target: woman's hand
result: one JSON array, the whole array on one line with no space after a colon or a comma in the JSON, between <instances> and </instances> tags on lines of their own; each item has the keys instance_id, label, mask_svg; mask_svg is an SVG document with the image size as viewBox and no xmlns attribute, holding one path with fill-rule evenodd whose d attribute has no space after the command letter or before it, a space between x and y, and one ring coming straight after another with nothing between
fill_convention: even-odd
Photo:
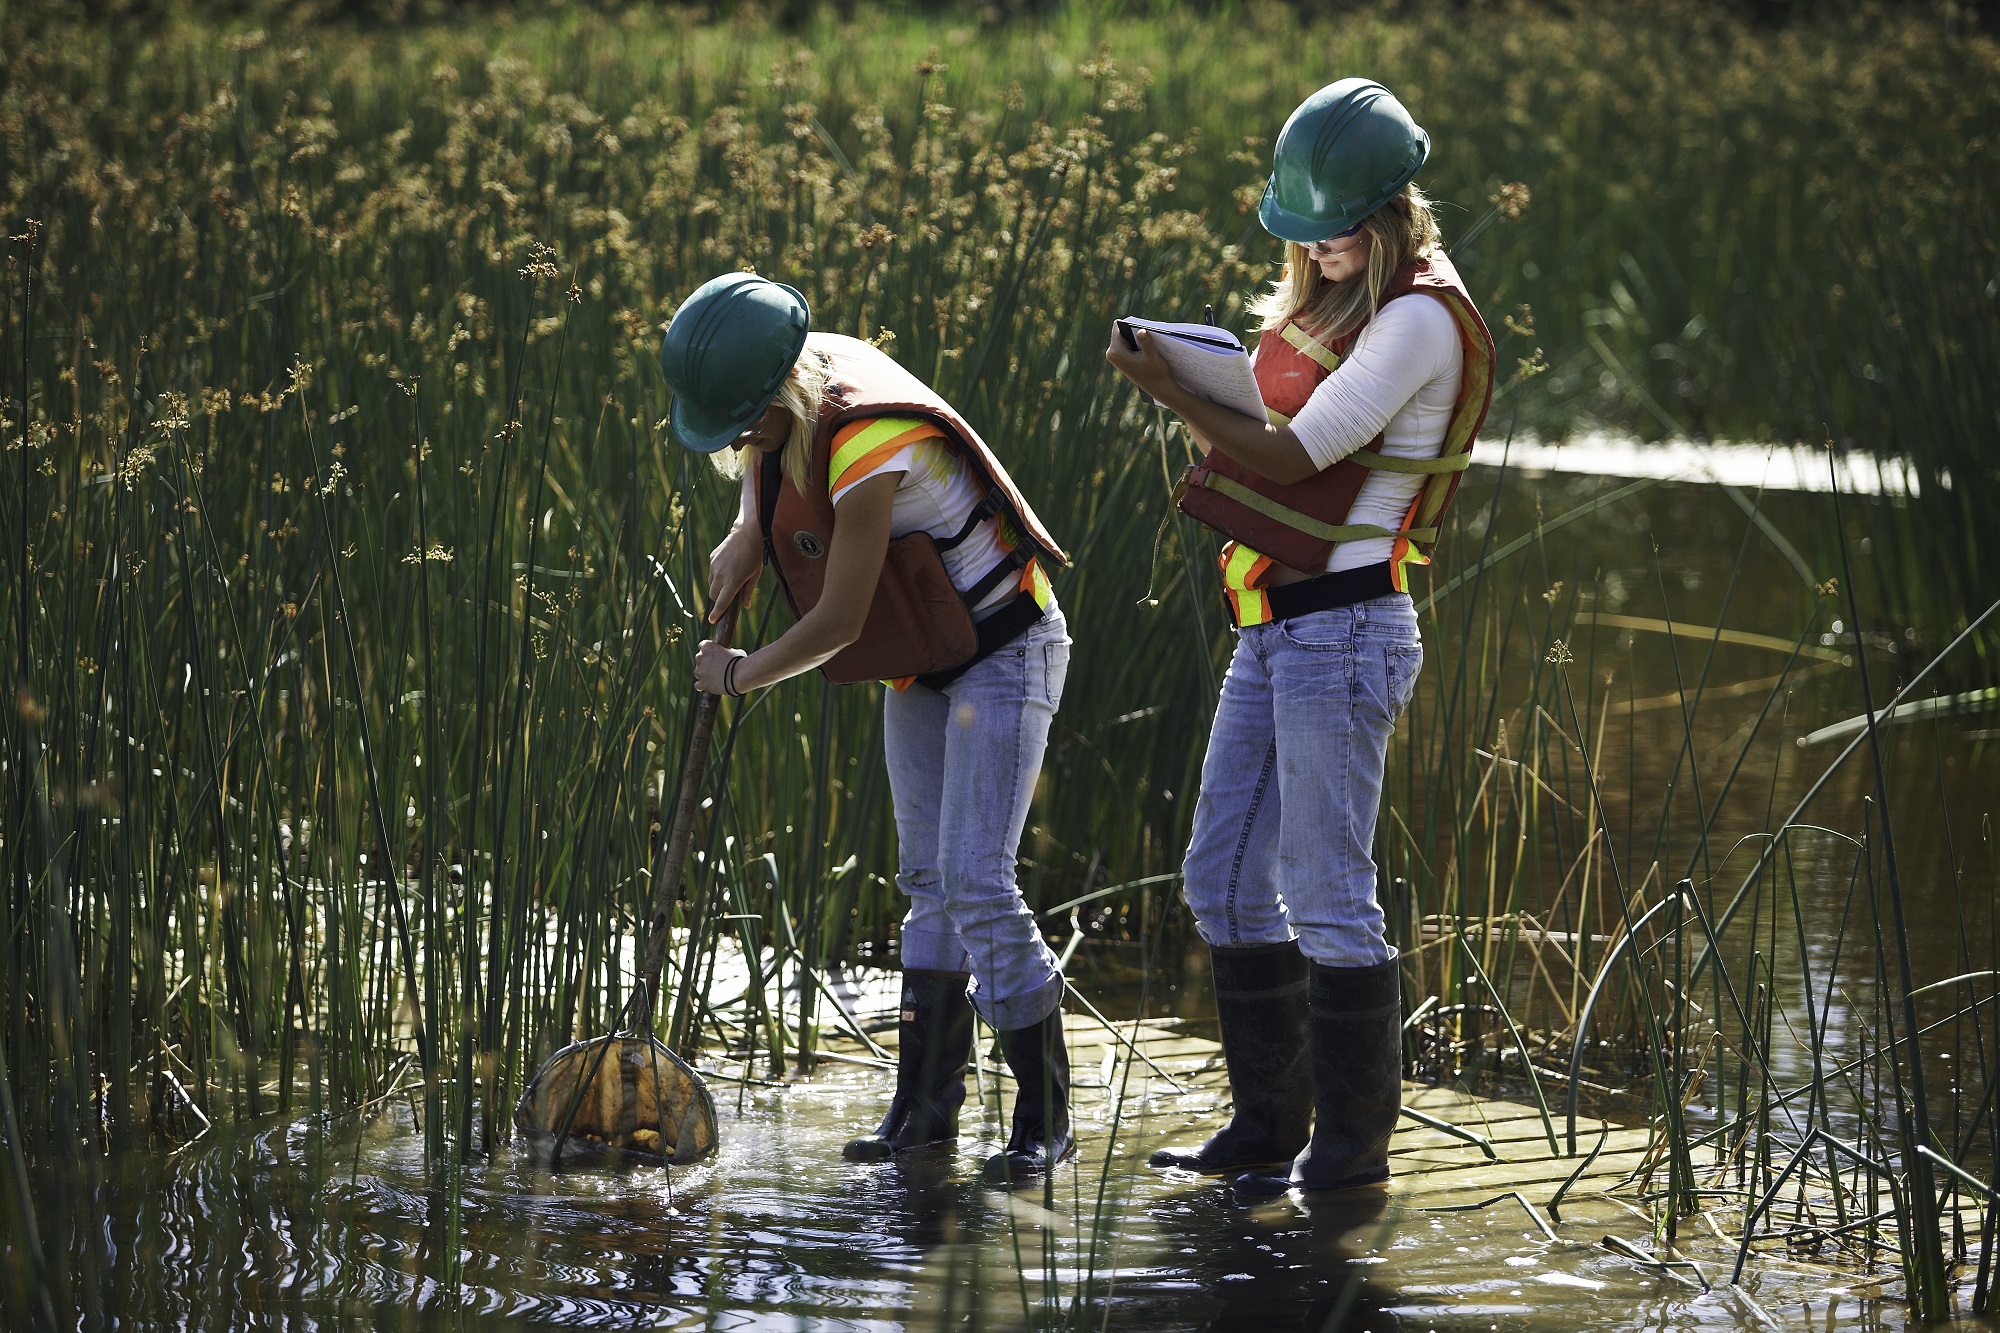
<instances>
[{"instance_id":1,"label":"woman's hand","mask_svg":"<svg viewBox=\"0 0 2000 1333\"><path fill-rule=\"evenodd\" d=\"M1136 351L1126 343L1126 332L1114 320L1105 356L1106 360L1151 397L1163 402L1180 387L1169 365L1156 348L1150 331L1138 328L1132 331L1138 345Z\"/></svg>"},{"instance_id":2,"label":"woman's hand","mask_svg":"<svg viewBox=\"0 0 2000 1333\"><path fill-rule=\"evenodd\" d=\"M761 535L754 527L739 523L735 525L710 555L709 590L711 610L707 618L710 624L716 623L745 587L754 582L761 570L764 559Z\"/></svg>"},{"instance_id":3,"label":"woman's hand","mask_svg":"<svg viewBox=\"0 0 2000 1333\"><path fill-rule=\"evenodd\" d=\"M730 691L726 688L729 668L734 660L749 655L741 650L724 646L713 640L703 640L698 647L695 662L695 682L698 689L713 695L727 695ZM735 683L739 692L748 689L741 679ZM739 666L736 673L741 677L743 669Z\"/></svg>"},{"instance_id":4,"label":"woman's hand","mask_svg":"<svg viewBox=\"0 0 2000 1333\"><path fill-rule=\"evenodd\" d=\"M1320 470L1292 431L1194 395L1181 386L1147 330L1134 329L1137 351L1126 344L1124 331L1114 322L1105 360L1163 406L1177 415L1186 425L1204 453L1217 449L1263 476L1285 485L1305 480Z\"/></svg>"}]
</instances>

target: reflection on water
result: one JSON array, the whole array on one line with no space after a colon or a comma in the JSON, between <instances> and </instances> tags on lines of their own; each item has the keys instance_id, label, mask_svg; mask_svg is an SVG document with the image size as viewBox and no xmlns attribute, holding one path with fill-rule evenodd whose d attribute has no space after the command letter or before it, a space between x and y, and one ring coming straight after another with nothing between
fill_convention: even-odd
<instances>
[{"instance_id":1,"label":"reflection on water","mask_svg":"<svg viewBox=\"0 0 2000 1333\"><path fill-rule=\"evenodd\" d=\"M175 1160L124 1159L112 1202L108 1285L141 1326L239 1327L248 1324L509 1327L540 1325L737 1329L1115 1328L1153 1330L1406 1330L1756 1328L1767 1314L1782 1327L1903 1328L1902 1306L1865 1281L1786 1261L1761 1266L1741 1291L1643 1270L1598 1243L1609 1233L1652 1248L1648 1225L1634 1210L1599 1200L1565 1205L1561 1243L1549 1244L1514 1205L1458 1214L1417 1212L1393 1191L1242 1207L1217 1183L1155 1174L1141 1165L1148 1152L1213 1117L1213 1097L1144 1092L1135 1073L1114 1146L1103 1095L1084 1098L1085 1157L1046 1194L1013 1198L978 1183L979 1162L1004 1136L990 1105L955 1147L899 1164L851 1165L839 1147L888 1095L889 1073L831 1065L807 1081L722 1101L723 1152L697 1170L544 1174L515 1154L467 1169L454 1231L449 1182L427 1178L407 1106L384 1112L359 1131L291 1126ZM1695 1239L1687 1252L1718 1280L1728 1260L1718 1243ZM447 1234L464 1236L456 1258L439 1245ZM455 1261L463 1278L455 1292L443 1279ZM1872 1275L1895 1292L1893 1268Z\"/></svg>"},{"instance_id":2,"label":"reflection on water","mask_svg":"<svg viewBox=\"0 0 2000 1333\"><path fill-rule=\"evenodd\" d=\"M1829 471L1836 473L1843 494L1910 496L1921 495L1920 483L1907 460L1894 456L1853 453L1837 455L1831 470L1825 449L1800 445L1704 442L1685 439L1649 443L1630 436L1593 432L1579 434L1558 442L1481 440L1476 448L1481 464L1498 464L1504 456L1509 466L1523 473L1547 472L1721 483L1751 490L1829 492L1834 484Z\"/></svg>"}]
</instances>

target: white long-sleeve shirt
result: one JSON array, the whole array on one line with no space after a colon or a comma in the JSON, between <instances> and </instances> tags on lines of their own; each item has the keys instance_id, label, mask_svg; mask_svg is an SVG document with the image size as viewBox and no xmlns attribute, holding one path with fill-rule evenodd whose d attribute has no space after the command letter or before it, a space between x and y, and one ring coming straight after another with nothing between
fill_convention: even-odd
<instances>
[{"instance_id":1,"label":"white long-sleeve shirt","mask_svg":"<svg viewBox=\"0 0 2000 1333\"><path fill-rule=\"evenodd\" d=\"M1319 384L1289 425L1315 464L1323 470L1382 434L1384 456L1430 459L1439 455L1460 389L1464 355L1451 311L1440 300L1416 291L1385 303L1365 328L1347 357ZM1423 475L1370 471L1346 520L1397 530L1427 478ZM1336 545L1326 567L1329 572L1380 563L1391 558L1392 538L1354 540Z\"/></svg>"}]
</instances>

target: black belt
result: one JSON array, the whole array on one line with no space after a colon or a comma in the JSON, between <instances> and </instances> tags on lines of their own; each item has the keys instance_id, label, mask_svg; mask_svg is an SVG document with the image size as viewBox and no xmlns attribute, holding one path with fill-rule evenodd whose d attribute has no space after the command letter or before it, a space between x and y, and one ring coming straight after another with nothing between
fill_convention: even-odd
<instances>
[{"instance_id":1,"label":"black belt","mask_svg":"<svg viewBox=\"0 0 2000 1333\"><path fill-rule=\"evenodd\" d=\"M1314 578L1265 590L1272 623L1320 611L1348 606L1397 592L1393 580L1391 561L1328 573Z\"/></svg>"},{"instance_id":2,"label":"black belt","mask_svg":"<svg viewBox=\"0 0 2000 1333\"><path fill-rule=\"evenodd\" d=\"M978 646L973 656L965 662L956 666L917 676L916 682L934 690L942 690L978 663L1008 645L1043 618L1045 610L1032 594L1023 592L975 625Z\"/></svg>"}]
</instances>

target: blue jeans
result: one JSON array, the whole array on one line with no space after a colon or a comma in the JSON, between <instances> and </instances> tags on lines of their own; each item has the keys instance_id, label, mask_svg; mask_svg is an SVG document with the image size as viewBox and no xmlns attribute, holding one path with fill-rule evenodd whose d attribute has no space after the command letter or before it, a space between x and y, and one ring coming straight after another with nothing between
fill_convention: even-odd
<instances>
[{"instance_id":1,"label":"blue jeans","mask_svg":"<svg viewBox=\"0 0 2000 1333\"><path fill-rule=\"evenodd\" d=\"M898 829L900 889L910 898L901 936L904 967L973 973L972 1004L990 1025L1003 1031L1035 1025L1059 1007L1064 981L1016 882L1017 853L1067 671L1071 644L1062 612L1052 606L1041 621L940 691L920 685L888 694L885 706L885 748Z\"/></svg>"},{"instance_id":2,"label":"blue jeans","mask_svg":"<svg viewBox=\"0 0 2000 1333\"><path fill-rule=\"evenodd\" d=\"M1297 938L1306 957L1327 966L1364 967L1396 957L1386 938L1372 854L1388 742L1393 724L1412 696L1423 658L1415 612L1408 595L1400 593L1243 630L1223 684L1202 772L1201 787L1185 868L1184 894L1205 941L1216 946L1268 945Z\"/></svg>"}]
</instances>

